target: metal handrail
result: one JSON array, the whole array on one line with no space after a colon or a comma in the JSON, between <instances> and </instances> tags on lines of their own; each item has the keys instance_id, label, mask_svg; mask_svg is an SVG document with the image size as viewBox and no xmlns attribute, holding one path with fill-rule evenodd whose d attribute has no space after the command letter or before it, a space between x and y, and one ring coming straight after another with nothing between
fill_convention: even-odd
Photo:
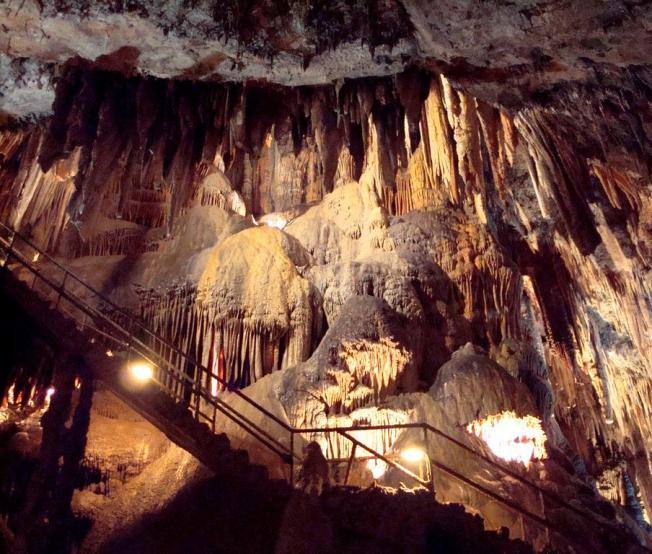
<instances>
[{"instance_id":1,"label":"metal handrail","mask_svg":"<svg viewBox=\"0 0 652 554\"><path fill-rule=\"evenodd\" d=\"M297 456L292 446L288 448L229 404L217 398L185 373L166 370L164 366L179 368L163 357L163 363L155 360L161 357L153 348L139 339L133 332L76 296L65 291L65 281L70 277L98 298L108 307L127 319L131 325L143 331L166 348L177 354L187 363L197 368L203 373L246 402L289 433L291 445L295 434L320 433L336 433L390 466L395 468L426 487L430 484L405 467L373 449L348 433L357 431L401 429L418 429L435 434L465 450L497 469L539 492L554 502L601 526L606 525L591 514L572 505L554 493L544 488L424 421L400 424L315 428L295 428L200 363L166 339L150 329L132 314L120 307L11 227L0 221L0 227L11 233L11 239L7 247L7 255L12 257L46 284L53 290L91 318L99 318L126 336L127 341L120 341L114 336L110 336L111 340L119 342L134 350L179 382L185 383L193 387L190 392L202 398L287 462L292 463ZM433 465L448 474L498 501L543 526L574 540L568 533L548 520L533 513L514 502L492 491L436 460L430 460ZM55 283L41 272L13 246L16 236L64 273L63 286ZM620 533L620 529L613 530Z\"/></svg>"},{"instance_id":2,"label":"metal handrail","mask_svg":"<svg viewBox=\"0 0 652 554\"><path fill-rule=\"evenodd\" d=\"M114 310L124 316L133 324L156 340L182 357L190 364L200 368L231 392L235 394L253 406L290 432L291 428L288 424L236 388L201 364L197 362L193 358L163 337L153 331L147 327L130 313L117 305L78 276L30 241L5 223L0 222L0 226L19 238L51 263L86 289L95 295ZM130 338L137 341L150 350L152 348L137 339L133 332L122 327L122 330L128 333ZM115 322L99 311L97 314L115 326ZM29 261L21 260L22 265L36 271ZM61 292L56 284L48 282L57 293ZM39 271L39 276L44 279Z\"/></svg>"}]
</instances>

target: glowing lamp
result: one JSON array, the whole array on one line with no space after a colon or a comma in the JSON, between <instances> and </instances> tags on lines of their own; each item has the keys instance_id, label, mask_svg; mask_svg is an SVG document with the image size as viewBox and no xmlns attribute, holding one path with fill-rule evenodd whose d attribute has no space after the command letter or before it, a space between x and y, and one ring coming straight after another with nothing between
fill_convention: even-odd
<instances>
[{"instance_id":1,"label":"glowing lamp","mask_svg":"<svg viewBox=\"0 0 652 554\"><path fill-rule=\"evenodd\" d=\"M287 220L286 217L279 213L271 213L264 216L259 220L260 224L279 229L284 229L287 224Z\"/></svg>"},{"instance_id":2,"label":"glowing lamp","mask_svg":"<svg viewBox=\"0 0 652 554\"><path fill-rule=\"evenodd\" d=\"M546 436L539 418L529 415L519 417L514 411L507 411L497 414L491 415L484 419L474 421L467 426L467 431L474 434L485 442L489 449L497 456L508 462L519 462L527 467L531 461L545 459L547 455L545 447Z\"/></svg>"},{"instance_id":3,"label":"glowing lamp","mask_svg":"<svg viewBox=\"0 0 652 554\"><path fill-rule=\"evenodd\" d=\"M130 366L129 370L130 374L134 381L140 383L144 383L148 381L153 378L153 368L150 364L143 362L135 362Z\"/></svg>"},{"instance_id":4,"label":"glowing lamp","mask_svg":"<svg viewBox=\"0 0 652 554\"><path fill-rule=\"evenodd\" d=\"M45 409L49 408L51 399L55 392L55 388L53 387L49 387L46 391L46 393L44 401L44 409Z\"/></svg>"},{"instance_id":5,"label":"glowing lamp","mask_svg":"<svg viewBox=\"0 0 652 554\"><path fill-rule=\"evenodd\" d=\"M369 459L366 464L368 468L372 474L374 480L381 478L387 470L387 466L385 462L381 460Z\"/></svg>"},{"instance_id":6,"label":"glowing lamp","mask_svg":"<svg viewBox=\"0 0 652 554\"><path fill-rule=\"evenodd\" d=\"M410 462L418 462L422 460L426 455L423 449L416 447L410 447L405 449L401 452L401 456L405 461Z\"/></svg>"}]
</instances>

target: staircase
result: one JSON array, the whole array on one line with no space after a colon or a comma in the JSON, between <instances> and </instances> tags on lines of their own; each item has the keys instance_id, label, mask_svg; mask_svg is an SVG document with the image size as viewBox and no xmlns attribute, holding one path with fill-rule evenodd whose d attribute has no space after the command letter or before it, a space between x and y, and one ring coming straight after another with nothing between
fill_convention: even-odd
<instances>
[{"instance_id":1,"label":"staircase","mask_svg":"<svg viewBox=\"0 0 652 554\"><path fill-rule=\"evenodd\" d=\"M244 450L231 448L227 435L213 433L207 425L198 423L186 407L175 402L154 383L150 383L136 389L128 387L122 378L126 360L123 352L115 351L112 356L107 356L106 340L99 341L89 325L81 328L76 321L65 316L49 302L34 294L29 285L15 278L8 269L4 268L0 270L0 285L5 293L15 300L36 323L57 337L63 349L77 353L93 371L94 377L99 380L112 392L161 431L173 442L190 453L218 475L236 475L240 478L249 479L267 478L267 471L265 467L249 463L249 454Z\"/></svg>"},{"instance_id":2,"label":"staircase","mask_svg":"<svg viewBox=\"0 0 652 554\"><path fill-rule=\"evenodd\" d=\"M325 429L295 429L165 340L148 329L136 318L119 307L8 226L0 223L0 285L34 321L54 335L64 348L81 356L98 380L176 444L190 453L219 476L232 477L243 481L258 482L269 478L267 467L251 463L247 450L233 448L226 434L216 432L220 418L230 419L250 438L267 449L286 466L289 485L294 486L295 470L302 462L294 437L313 432L335 433L352 444L347 477L358 447L369 458L380 460L421 486L433 490L432 469L436 468L449 478L500 503L521 519L525 518L546 531L547 536L556 535L569 544L576 544L576 538L567 530L549 521L545 516L546 506L568 510L601 533L618 537L637 551L650 551L636 543L618 526L596 518L592 513L567 502L554 493L426 423ZM438 461L430 458L430 480L415 474L397 460L377 452L354 437L350 432L358 430L386 430L390 428L419 429L425 436L433 434L489 465L498 473L518 481L535 491L541 499L542 513L537 514ZM131 360L145 360L155 368L155 379L143 386L132 388L124 378L125 368ZM256 424L246 415L210 392L211 379L238 397L266 423L264 427ZM287 435L287 442L279 441L267 430L276 426ZM42 259L48 260L45 267L37 262Z\"/></svg>"}]
</instances>

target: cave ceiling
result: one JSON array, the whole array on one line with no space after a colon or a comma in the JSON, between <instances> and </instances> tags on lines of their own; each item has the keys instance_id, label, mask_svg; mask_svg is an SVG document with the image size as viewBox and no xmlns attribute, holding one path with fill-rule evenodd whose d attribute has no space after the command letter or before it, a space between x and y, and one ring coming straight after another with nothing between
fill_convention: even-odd
<instances>
[{"instance_id":1,"label":"cave ceiling","mask_svg":"<svg viewBox=\"0 0 652 554\"><path fill-rule=\"evenodd\" d=\"M323 84L344 79L395 74L411 64L447 74L449 78L481 98L510 107L543 99L557 85L578 81L596 83L607 74L616 81L628 68L648 64L652 14L648 1L619 1L547 2L532 0L514 2L387 0L330 2L237 0L222 1L161 1L5 0L0 7L0 110L18 118L49 113L59 66L70 60L81 59L93 62L96 67L132 74L202 81L259 81L293 86Z\"/></svg>"}]
</instances>

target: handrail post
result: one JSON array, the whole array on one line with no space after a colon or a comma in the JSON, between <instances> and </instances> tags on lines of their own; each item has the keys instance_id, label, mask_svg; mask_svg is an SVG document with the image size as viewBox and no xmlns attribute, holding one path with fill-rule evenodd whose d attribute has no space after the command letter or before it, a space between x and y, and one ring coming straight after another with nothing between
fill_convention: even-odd
<instances>
[{"instance_id":1,"label":"handrail post","mask_svg":"<svg viewBox=\"0 0 652 554\"><path fill-rule=\"evenodd\" d=\"M545 502L542 491L540 489L537 491L541 508L541 517L545 519ZM550 531L549 527L545 526L544 531L545 540L547 545L551 545L550 535Z\"/></svg>"},{"instance_id":2,"label":"handrail post","mask_svg":"<svg viewBox=\"0 0 652 554\"><path fill-rule=\"evenodd\" d=\"M428 461L429 471L429 484L430 492L435 493L434 473L433 468L432 461L431 463L429 456L427 460Z\"/></svg>"},{"instance_id":3,"label":"handrail post","mask_svg":"<svg viewBox=\"0 0 652 554\"><path fill-rule=\"evenodd\" d=\"M6 248L6 257L2 262L2 266L5 266L8 262L11 255L13 254L14 248L13 249L15 239L16 237L16 233L13 229L9 229L11 236L9 240L8 244Z\"/></svg>"},{"instance_id":4,"label":"handrail post","mask_svg":"<svg viewBox=\"0 0 652 554\"><path fill-rule=\"evenodd\" d=\"M289 481L292 488L295 486L294 479L294 470L295 472L294 463L294 429L289 429L290 437L290 477Z\"/></svg>"},{"instance_id":5,"label":"handrail post","mask_svg":"<svg viewBox=\"0 0 652 554\"><path fill-rule=\"evenodd\" d=\"M426 452L426 456L425 456L428 470L429 488L434 495L435 491L434 476L433 465L429 455L428 454L428 430L426 426L422 424L421 428L423 432L423 445Z\"/></svg>"},{"instance_id":6,"label":"handrail post","mask_svg":"<svg viewBox=\"0 0 652 554\"><path fill-rule=\"evenodd\" d=\"M351 453L348 461L347 468L345 476L344 485L348 485L349 475L350 477L350 471L355 457L355 453L357 448L357 444L353 443Z\"/></svg>"},{"instance_id":7,"label":"handrail post","mask_svg":"<svg viewBox=\"0 0 652 554\"><path fill-rule=\"evenodd\" d=\"M194 382L195 388L195 421L199 421L200 404L201 398L200 394L201 390L201 382L197 380L196 375L195 376ZM198 371L198 367L195 367L195 375Z\"/></svg>"},{"instance_id":8,"label":"handrail post","mask_svg":"<svg viewBox=\"0 0 652 554\"><path fill-rule=\"evenodd\" d=\"M127 354L126 365L127 371L130 371L131 365L131 341L130 337L128 337L127 344Z\"/></svg>"},{"instance_id":9,"label":"handrail post","mask_svg":"<svg viewBox=\"0 0 652 554\"><path fill-rule=\"evenodd\" d=\"M11 238L8 247L8 251L13 251L13 248L15 240L17 234L16 231L12 230L11 231Z\"/></svg>"},{"instance_id":10,"label":"handrail post","mask_svg":"<svg viewBox=\"0 0 652 554\"><path fill-rule=\"evenodd\" d=\"M68 273L66 270L64 273L64 277L62 281L60 290L58 292L57 301L55 305L55 309L58 309L60 302L62 296L65 291L65 287L67 278L68 277Z\"/></svg>"}]
</instances>

